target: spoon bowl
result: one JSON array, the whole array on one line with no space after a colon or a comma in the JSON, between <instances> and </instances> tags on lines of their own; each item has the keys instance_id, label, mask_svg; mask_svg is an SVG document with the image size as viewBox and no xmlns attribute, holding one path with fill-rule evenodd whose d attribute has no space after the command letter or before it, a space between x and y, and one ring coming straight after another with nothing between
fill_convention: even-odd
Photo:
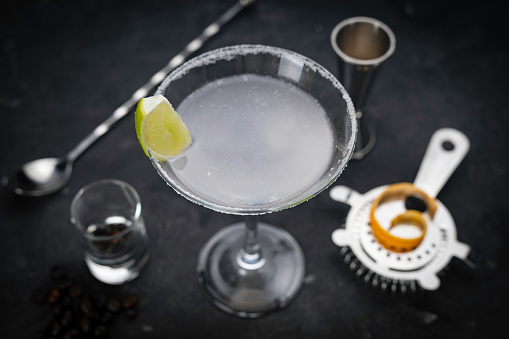
<instances>
[{"instance_id":1,"label":"spoon bowl","mask_svg":"<svg viewBox=\"0 0 509 339\"><path fill-rule=\"evenodd\" d=\"M61 158L45 158L32 161L25 164L18 171L13 173L9 178L8 183L14 192L19 195L32 196L44 196L55 192L59 190L69 182L71 175L73 162L66 157Z\"/></svg>"}]
</instances>

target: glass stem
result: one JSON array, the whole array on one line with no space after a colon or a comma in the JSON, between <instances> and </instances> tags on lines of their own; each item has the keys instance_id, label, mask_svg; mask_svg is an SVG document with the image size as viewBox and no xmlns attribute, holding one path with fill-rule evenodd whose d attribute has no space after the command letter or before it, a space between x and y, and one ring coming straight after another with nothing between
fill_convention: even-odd
<instances>
[{"instance_id":1,"label":"glass stem","mask_svg":"<svg viewBox=\"0 0 509 339\"><path fill-rule=\"evenodd\" d=\"M242 261L249 265L256 264L262 261L262 255L259 241L258 236L258 216L246 216L245 220L246 228L245 236L244 245L241 251L241 255Z\"/></svg>"}]
</instances>

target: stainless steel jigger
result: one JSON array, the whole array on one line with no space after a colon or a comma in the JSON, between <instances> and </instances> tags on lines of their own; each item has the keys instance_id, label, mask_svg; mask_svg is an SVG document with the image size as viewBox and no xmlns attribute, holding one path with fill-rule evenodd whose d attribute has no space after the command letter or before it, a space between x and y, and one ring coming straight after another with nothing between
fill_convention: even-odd
<instances>
[{"instance_id":1,"label":"stainless steel jigger","mask_svg":"<svg viewBox=\"0 0 509 339\"><path fill-rule=\"evenodd\" d=\"M374 148L376 140L376 134L374 128L366 123L363 118L362 108L368 95L372 84L383 62L387 60L393 53L395 49L396 41L394 34L388 26L378 20L368 17L353 17L342 21L334 28L331 34L331 44L339 59L339 79L349 94L356 109L358 128L356 146L352 159L361 159Z\"/></svg>"}]
</instances>

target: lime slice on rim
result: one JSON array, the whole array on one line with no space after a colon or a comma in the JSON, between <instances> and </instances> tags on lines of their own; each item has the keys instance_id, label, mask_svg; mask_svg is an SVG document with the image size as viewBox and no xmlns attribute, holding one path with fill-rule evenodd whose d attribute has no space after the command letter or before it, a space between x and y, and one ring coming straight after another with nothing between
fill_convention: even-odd
<instances>
[{"instance_id":1,"label":"lime slice on rim","mask_svg":"<svg viewBox=\"0 0 509 339\"><path fill-rule=\"evenodd\" d=\"M166 98L160 94L156 96L142 98L139 102L135 112L135 126L138 139L146 155L149 156L148 149L152 153L160 160L180 154L185 149L190 145L192 141L188 129L178 114Z\"/></svg>"}]
</instances>

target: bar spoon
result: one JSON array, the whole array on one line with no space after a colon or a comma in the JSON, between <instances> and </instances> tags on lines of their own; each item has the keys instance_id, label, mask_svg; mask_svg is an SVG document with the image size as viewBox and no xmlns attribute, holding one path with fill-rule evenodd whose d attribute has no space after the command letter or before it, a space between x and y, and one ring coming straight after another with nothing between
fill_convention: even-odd
<instances>
[{"instance_id":1,"label":"bar spoon","mask_svg":"<svg viewBox=\"0 0 509 339\"><path fill-rule=\"evenodd\" d=\"M187 45L185 49L174 57L142 87L135 92L130 99L115 110L112 115L97 127L67 154L61 157L45 158L31 161L25 164L18 170L10 175L7 179L7 185L15 194L26 196L43 196L56 192L65 186L71 178L74 161L91 145L99 138L110 130L115 123L128 114L141 98L145 97L151 90L163 80L169 72L183 63L188 56L202 47L203 43L218 32L220 28L238 14L242 9L255 2L255 0L240 0L200 33L201 34Z\"/></svg>"}]
</instances>

